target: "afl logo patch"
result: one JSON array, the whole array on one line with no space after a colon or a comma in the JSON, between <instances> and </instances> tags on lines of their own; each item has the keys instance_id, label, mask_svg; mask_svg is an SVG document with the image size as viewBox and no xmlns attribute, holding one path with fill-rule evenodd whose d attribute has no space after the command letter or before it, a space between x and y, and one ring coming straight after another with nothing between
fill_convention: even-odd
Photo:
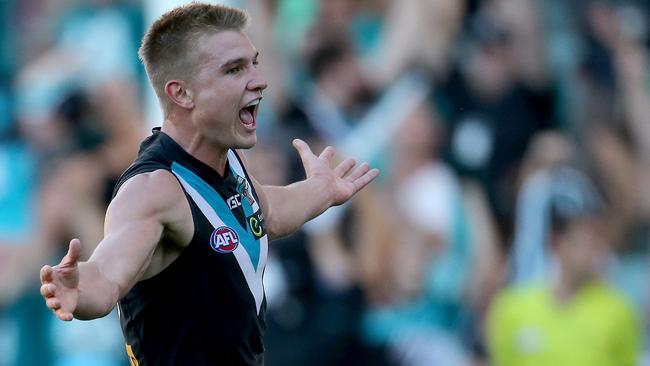
<instances>
[{"instance_id":1,"label":"afl logo patch","mask_svg":"<svg viewBox=\"0 0 650 366\"><path fill-rule=\"evenodd\" d=\"M239 238L237 234L234 230L227 226L222 226L214 230L210 238L210 244L213 249L218 252L223 253L229 253L234 251L238 247L239 243Z\"/></svg>"}]
</instances>

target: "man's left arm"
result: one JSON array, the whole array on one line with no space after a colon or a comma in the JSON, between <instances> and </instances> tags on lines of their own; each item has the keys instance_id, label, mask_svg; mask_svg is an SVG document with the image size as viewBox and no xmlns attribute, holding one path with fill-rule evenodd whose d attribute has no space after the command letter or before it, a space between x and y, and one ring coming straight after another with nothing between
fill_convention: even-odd
<instances>
[{"instance_id":1,"label":"man's left arm","mask_svg":"<svg viewBox=\"0 0 650 366\"><path fill-rule=\"evenodd\" d=\"M316 217L332 206L340 205L348 200L356 193L377 177L379 173L378 169L370 169L367 162L355 167L356 163L353 159L345 159L335 167L331 167L335 152L333 147L326 147L319 156L315 155L304 141L297 139L292 143L300 155L307 179L284 186L268 186L262 185L252 178L256 190L260 199L260 204L264 213L265 226L270 239L277 238L291 234L297 230L306 222Z\"/></svg>"}]
</instances>

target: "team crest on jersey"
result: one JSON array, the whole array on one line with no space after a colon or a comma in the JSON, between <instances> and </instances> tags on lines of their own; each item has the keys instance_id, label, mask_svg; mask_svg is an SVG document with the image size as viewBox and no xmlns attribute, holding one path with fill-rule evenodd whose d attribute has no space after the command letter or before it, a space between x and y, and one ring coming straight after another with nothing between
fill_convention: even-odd
<instances>
[{"instance_id":1,"label":"team crest on jersey","mask_svg":"<svg viewBox=\"0 0 650 366\"><path fill-rule=\"evenodd\" d=\"M227 226L222 226L214 230L210 238L210 244L212 248L216 251L220 253L229 253L234 251L238 247L240 240L237 233L234 230Z\"/></svg>"},{"instance_id":2,"label":"team crest on jersey","mask_svg":"<svg viewBox=\"0 0 650 366\"><path fill-rule=\"evenodd\" d=\"M253 197L251 193L250 187L247 181L247 180L240 176L238 176L237 179L237 186L236 188L237 192L241 193L241 195L247 199L249 204L251 205L255 202Z\"/></svg>"}]
</instances>

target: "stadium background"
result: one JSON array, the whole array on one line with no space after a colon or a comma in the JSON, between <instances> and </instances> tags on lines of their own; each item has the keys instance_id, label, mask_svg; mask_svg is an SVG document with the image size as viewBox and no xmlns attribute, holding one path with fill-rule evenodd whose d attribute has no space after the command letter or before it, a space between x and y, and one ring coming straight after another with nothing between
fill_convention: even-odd
<instances>
[{"instance_id":1,"label":"stadium background","mask_svg":"<svg viewBox=\"0 0 650 366\"><path fill-rule=\"evenodd\" d=\"M649 323L650 235L650 3L642 0L235 0L225 3L246 8L253 18L248 34L261 52L261 65L270 82L258 120L258 145L249 154L250 168L264 184L282 184L302 177L298 159L290 144L292 137L307 139L317 150L328 144L360 160L367 159L383 171L379 179L348 204L328 212L296 234L273 244L265 280L268 305L267 365L399 364L406 365L489 365L485 321L495 295L508 284L521 284L552 276L554 265L547 244L549 190L575 190L580 197L593 186L602 193L607 215L607 230L611 251L602 275L617 289L636 312L643 335L637 364L650 365ZM38 293L38 270L42 264L57 262L72 236L80 237L88 254L102 236L102 220L113 181L132 160L140 141L161 119L136 53L140 37L151 20L179 1L93 0L2 0L0 12L0 365L128 365L116 314L90 322L60 323L48 312ZM545 174L559 165L574 168L579 179L544 180Z\"/></svg>"}]
</instances>

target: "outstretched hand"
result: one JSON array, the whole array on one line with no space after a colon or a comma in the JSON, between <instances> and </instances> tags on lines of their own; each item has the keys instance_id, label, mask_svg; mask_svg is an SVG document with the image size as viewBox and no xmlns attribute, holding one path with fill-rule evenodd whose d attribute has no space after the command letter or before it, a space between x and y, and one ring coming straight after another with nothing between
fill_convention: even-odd
<instances>
[{"instance_id":1,"label":"outstretched hand","mask_svg":"<svg viewBox=\"0 0 650 366\"><path fill-rule=\"evenodd\" d=\"M78 262L80 254L81 246L79 239L74 239L70 241L68 253L63 258L59 264L53 267L48 265L43 266L40 272L41 287L40 292L46 302L47 307L51 309L59 319L69 321L73 319L73 313L77 306L79 298L79 273Z\"/></svg>"},{"instance_id":2,"label":"outstretched hand","mask_svg":"<svg viewBox=\"0 0 650 366\"><path fill-rule=\"evenodd\" d=\"M333 170L331 167L332 160L335 154L334 148L329 146L324 149L318 157L311 150L307 143L299 139L294 139L293 145L299 153L307 178L322 179L330 194L332 205L339 205L347 201L356 193L377 177L379 173L379 169L370 169L369 164L365 162L355 168L356 163L354 159L349 158L342 161Z\"/></svg>"}]
</instances>

